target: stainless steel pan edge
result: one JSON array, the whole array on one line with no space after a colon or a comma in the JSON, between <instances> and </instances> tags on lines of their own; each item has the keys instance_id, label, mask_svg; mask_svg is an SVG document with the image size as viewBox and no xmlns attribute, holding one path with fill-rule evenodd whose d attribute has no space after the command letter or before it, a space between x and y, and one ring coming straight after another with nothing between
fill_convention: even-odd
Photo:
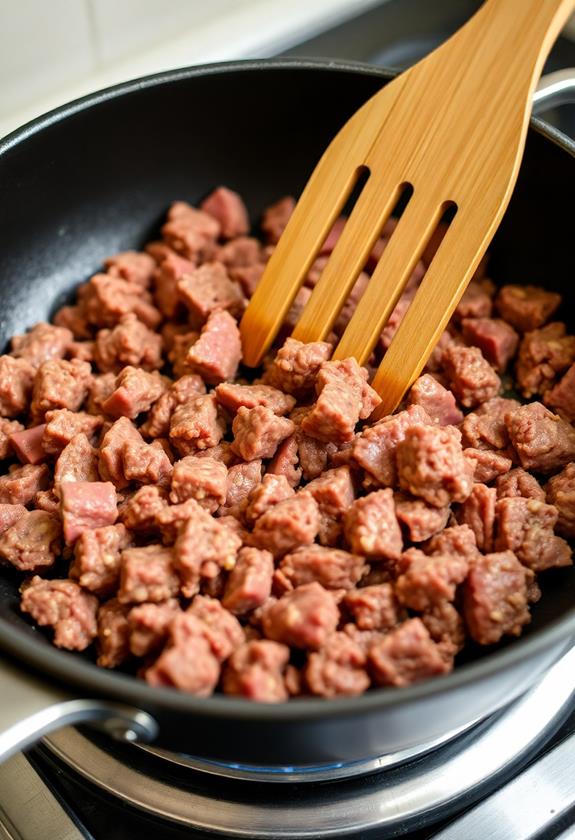
<instances>
[{"instance_id":1,"label":"stainless steel pan edge","mask_svg":"<svg viewBox=\"0 0 575 840\"><path fill-rule=\"evenodd\" d=\"M90 723L97 725L113 736L124 740L148 742L154 740L158 733L158 724L150 714L133 706L113 702L97 697L78 698L78 692L53 683L46 677L32 674L14 659L2 659L0 665L0 762L52 731L71 724ZM534 97L534 114L540 115L544 110L575 98L575 69L552 74L542 79ZM550 655L549 664L565 650L565 636L548 629L545 647L555 647L555 654ZM552 139L575 155L575 143L549 126L542 130ZM370 70L364 65L348 65L354 69ZM317 715L324 701L317 701ZM536 118L535 123L541 131L542 123ZM326 66L326 62L317 61L317 67ZM339 66L339 62L329 62L331 66ZM268 710L264 709L261 714L267 717ZM85 663L81 662L80 670L84 669ZM310 65L314 62L297 62ZM518 687L518 693L526 687ZM333 706L340 705L335 700ZM226 712L220 708L222 716Z\"/></svg>"}]
</instances>

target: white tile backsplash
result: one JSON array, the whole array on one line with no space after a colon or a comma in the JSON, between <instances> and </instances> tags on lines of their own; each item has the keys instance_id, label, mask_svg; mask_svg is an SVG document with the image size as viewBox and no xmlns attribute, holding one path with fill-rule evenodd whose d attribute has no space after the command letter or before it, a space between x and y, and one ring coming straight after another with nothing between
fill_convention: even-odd
<instances>
[{"instance_id":1,"label":"white tile backsplash","mask_svg":"<svg viewBox=\"0 0 575 840\"><path fill-rule=\"evenodd\" d=\"M0 114L24 107L27 103L43 96L66 83L72 78L78 79L93 72L96 66L96 58L88 10L88 0L0 0Z\"/></svg>"},{"instance_id":2,"label":"white tile backsplash","mask_svg":"<svg viewBox=\"0 0 575 840\"><path fill-rule=\"evenodd\" d=\"M178 36L207 18L240 6L246 0L88 0L94 29L97 53L101 66L116 61L141 50L146 49L164 40Z\"/></svg>"}]
</instances>

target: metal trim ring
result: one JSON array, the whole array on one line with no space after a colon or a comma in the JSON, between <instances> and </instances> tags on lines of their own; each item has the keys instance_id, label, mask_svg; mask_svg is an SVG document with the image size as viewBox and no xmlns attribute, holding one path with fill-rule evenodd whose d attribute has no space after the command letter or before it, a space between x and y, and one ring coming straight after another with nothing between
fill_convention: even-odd
<instances>
[{"instance_id":1,"label":"metal trim ring","mask_svg":"<svg viewBox=\"0 0 575 840\"><path fill-rule=\"evenodd\" d=\"M444 817L452 813L456 802L475 794L482 784L516 768L522 757L524 761L562 721L575 694L575 646L555 664L537 686L492 720L482 723L455 743L432 752L425 761L417 761L356 782L301 787L275 786L270 801L252 795L262 787L242 782L229 782L222 788L209 784L204 792L201 783L205 776L183 772L181 786L158 779L120 761L75 730L63 730L44 740L50 751L89 781L129 805L160 818L182 825L230 837L314 839L358 835L361 831L377 830L381 832L401 825L403 831L440 811Z\"/></svg>"}]
</instances>

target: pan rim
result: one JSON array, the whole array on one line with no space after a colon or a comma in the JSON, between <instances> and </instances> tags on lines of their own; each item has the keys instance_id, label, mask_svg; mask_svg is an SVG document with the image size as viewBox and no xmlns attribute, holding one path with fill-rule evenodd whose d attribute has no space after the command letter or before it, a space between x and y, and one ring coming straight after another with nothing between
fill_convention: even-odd
<instances>
[{"instance_id":1,"label":"pan rim","mask_svg":"<svg viewBox=\"0 0 575 840\"><path fill-rule=\"evenodd\" d=\"M478 661L464 664L448 675L403 688L378 688L354 698L336 698L327 702L323 698L294 699L282 704L258 704L245 699L216 695L209 698L198 698L175 689L153 687L133 676L103 669L73 653L57 649L50 644L39 644L22 630L0 616L0 650L58 681L75 688L147 708L160 707L201 717L280 722L335 718L354 715L360 712L374 712L400 704L414 703L424 698L437 697L473 681L484 680L506 668L555 645L562 648L575 636L575 607L531 637L518 639L502 650L495 651ZM398 73L361 62L325 59L271 58L198 65L145 76L94 92L58 107L36 118L0 139L0 160L21 143L56 124L97 105L143 90L196 77L271 69L282 71L303 70L352 73L390 79ZM539 118L532 118L529 127L575 158L575 143Z\"/></svg>"}]
</instances>

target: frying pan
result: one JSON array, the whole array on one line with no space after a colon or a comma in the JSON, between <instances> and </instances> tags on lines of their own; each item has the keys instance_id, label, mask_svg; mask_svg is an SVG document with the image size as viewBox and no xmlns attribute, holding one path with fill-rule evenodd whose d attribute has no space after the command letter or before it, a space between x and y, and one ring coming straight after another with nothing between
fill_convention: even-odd
<instances>
[{"instance_id":1,"label":"frying pan","mask_svg":"<svg viewBox=\"0 0 575 840\"><path fill-rule=\"evenodd\" d=\"M393 74L358 64L286 60L214 65L167 73L124 84L63 107L13 133L0 144L0 343L50 314L70 297L74 287L98 269L105 255L140 246L155 235L169 203L178 198L196 203L217 184L226 184L245 196L254 222L263 208L286 193L298 194L325 146L347 118ZM318 766L363 760L420 747L479 721L513 700L539 679L575 638L575 569L556 570L543 576L544 595L523 637L492 650L472 649L452 674L403 689L377 689L355 699L301 699L269 706L224 696L201 699L172 690L151 687L131 675L97 668L90 657L58 650L18 612L19 574L0 569L0 649L3 655L0 700L0 754L6 755L58 726L92 720L127 740L152 739L161 747L206 759L255 766ZM567 211L575 187L575 144L532 119L523 165L511 204L492 247L491 274L496 281L545 285L564 294L562 317L568 319L574 305L572 212Z\"/></svg>"}]
</instances>

